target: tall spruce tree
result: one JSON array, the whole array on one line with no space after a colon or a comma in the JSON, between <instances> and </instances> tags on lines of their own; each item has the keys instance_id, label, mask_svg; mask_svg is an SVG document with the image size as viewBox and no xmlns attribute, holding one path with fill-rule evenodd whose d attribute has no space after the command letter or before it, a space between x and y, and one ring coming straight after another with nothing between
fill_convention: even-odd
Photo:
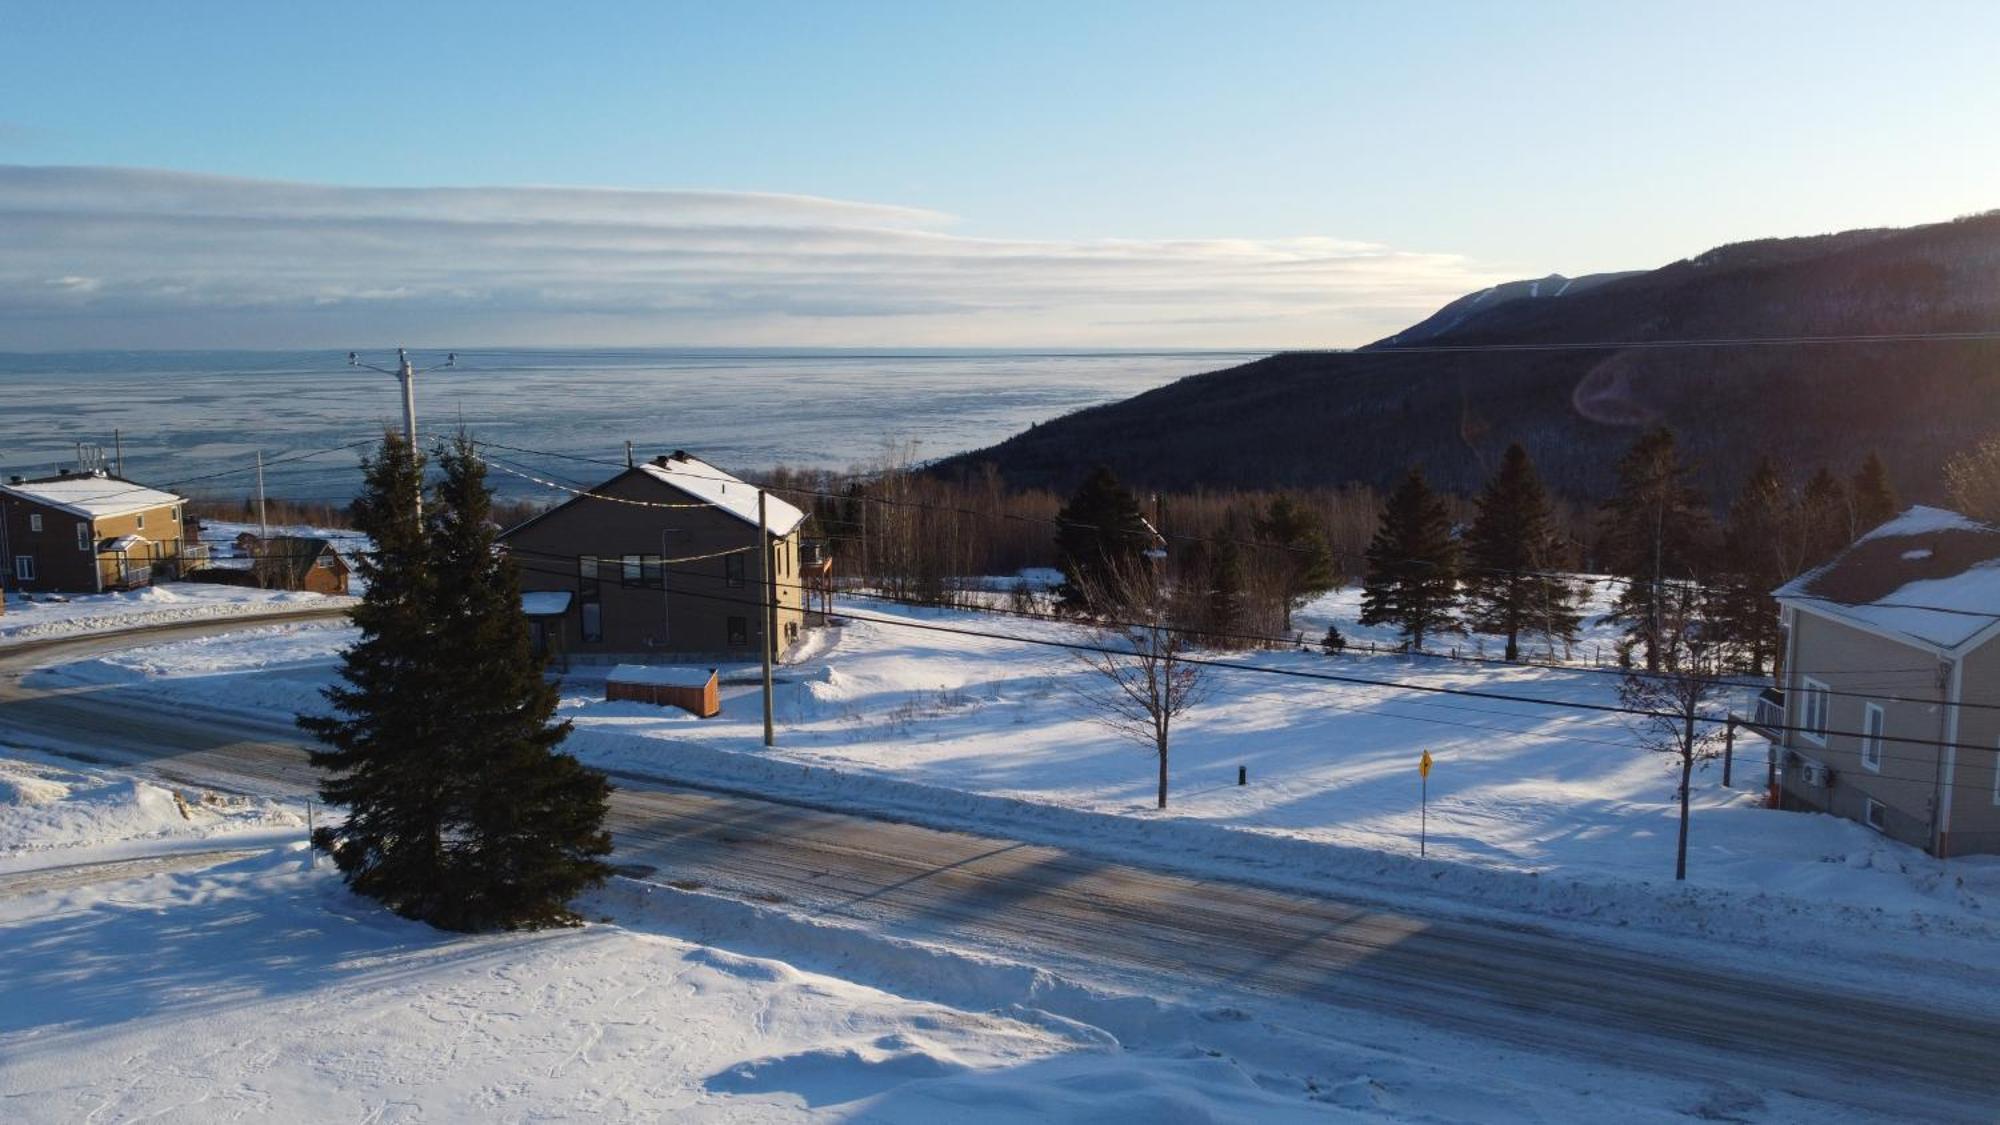
<instances>
[{"instance_id":1,"label":"tall spruce tree","mask_svg":"<svg viewBox=\"0 0 2000 1125\"><path fill-rule=\"evenodd\" d=\"M1796 553L1788 546L1796 535L1797 509L1769 457L1759 461L1731 504L1723 535L1719 603L1713 611L1726 639L1732 664L1759 675L1768 662L1776 659L1780 626L1772 591L1797 574Z\"/></svg>"},{"instance_id":2,"label":"tall spruce tree","mask_svg":"<svg viewBox=\"0 0 2000 1125\"><path fill-rule=\"evenodd\" d=\"M462 856L451 897L433 921L451 929L538 928L577 921L568 904L577 893L606 879L610 839L603 827L610 787L604 776L559 749L571 726L555 720L559 690L544 679L521 608L518 577L513 561L497 552L485 468L468 436L461 435L440 454L441 474L429 523L435 680L433 706L452 718L432 750L462 769Z\"/></svg>"},{"instance_id":3,"label":"tall spruce tree","mask_svg":"<svg viewBox=\"0 0 2000 1125\"><path fill-rule=\"evenodd\" d=\"M1850 483L1849 496L1854 516L1854 525L1857 536L1872 530L1896 516L1899 510L1896 494L1889 480L1886 467L1877 453L1871 450Z\"/></svg>"},{"instance_id":4,"label":"tall spruce tree","mask_svg":"<svg viewBox=\"0 0 2000 1125\"><path fill-rule=\"evenodd\" d=\"M1799 523L1806 567L1817 566L1829 560L1857 537L1848 494L1844 484L1825 467L1820 467L1808 481L1801 494Z\"/></svg>"},{"instance_id":5,"label":"tall spruce tree","mask_svg":"<svg viewBox=\"0 0 2000 1125\"><path fill-rule=\"evenodd\" d=\"M1243 634L1247 632L1249 611L1246 575L1241 552L1235 541L1226 539L1218 544L1208 558L1208 578L1203 616L1204 631L1210 644L1223 648L1237 648L1243 645Z\"/></svg>"},{"instance_id":6,"label":"tall spruce tree","mask_svg":"<svg viewBox=\"0 0 2000 1125\"><path fill-rule=\"evenodd\" d=\"M435 751L452 717L434 704L438 685L430 627L433 582L431 546L416 512L423 476L422 457L393 431L364 463L364 489L351 508L355 528L370 538L374 550L356 555L354 565L367 590L351 616L361 636L343 655L339 684L324 690L331 714L300 716L297 724L323 744L308 756L324 775L319 793L329 805L345 807L348 820L339 830L320 828L315 843L329 850L351 888L408 917L436 918L450 896L459 778L451 763Z\"/></svg>"},{"instance_id":7,"label":"tall spruce tree","mask_svg":"<svg viewBox=\"0 0 2000 1125\"><path fill-rule=\"evenodd\" d=\"M1449 514L1443 499L1430 490L1419 469L1413 468L1388 498L1366 555L1368 571L1363 587L1361 624L1391 624L1400 628L1407 649L1421 652L1426 637L1459 630L1454 614L1458 601L1459 546L1453 537Z\"/></svg>"},{"instance_id":8,"label":"tall spruce tree","mask_svg":"<svg viewBox=\"0 0 2000 1125\"><path fill-rule=\"evenodd\" d=\"M1062 608L1074 611L1112 612L1122 607L1104 602L1117 598L1113 592L1121 588L1120 576L1131 572L1152 542L1135 496L1121 485L1109 468L1099 465L1088 474L1068 503L1057 513L1056 554L1065 580L1057 591Z\"/></svg>"},{"instance_id":9,"label":"tall spruce tree","mask_svg":"<svg viewBox=\"0 0 2000 1125\"><path fill-rule=\"evenodd\" d=\"M1287 494L1281 493L1271 500L1266 511L1253 517L1252 529L1256 537L1276 553L1275 566L1281 609L1282 630L1289 636L1294 611L1312 598L1335 588L1340 580L1324 528L1310 510Z\"/></svg>"},{"instance_id":10,"label":"tall spruce tree","mask_svg":"<svg viewBox=\"0 0 2000 1125\"><path fill-rule=\"evenodd\" d=\"M1505 637L1505 660L1518 661L1522 634L1564 641L1575 640L1580 619L1570 584L1550 571L1559 564L1561 542L1548 494L1524 448L1516 443L1507 449L1500 467L1477 500L1477 514L1467 534L1464 549L1467 566L1465 592L1470 628Z\"/></svg>"},{"instance_id":11,"label":"tall spruce tree","mask_svg":"<svg viewBox=\"0 0 2000 1125\"><path fill-rule=\"evenodd\" d=\"M1625 623L1627 645L1644 645L1648 671L1659 671L1664 651L1675 643L1675 636L1664 627L1669 608L1666 602L1670 582L1693 579L1711 524L1701 498L1689 482L1689 470L1680 462L1673 433L1664 426L1642 433L1618 464L1618 487L1603 509L1602 549L1611 572L1626 579L1611 616Z\"/></svg>"}]
</instances>

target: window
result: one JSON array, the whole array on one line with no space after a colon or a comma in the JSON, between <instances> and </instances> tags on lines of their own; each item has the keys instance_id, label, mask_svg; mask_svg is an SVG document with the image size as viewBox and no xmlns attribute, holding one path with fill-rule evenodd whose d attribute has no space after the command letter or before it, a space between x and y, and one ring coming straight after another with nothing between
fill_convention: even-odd
<instances>
[{"instance_id":1,"label":"window","mask_svg":"<svg viewBox=\"0 0 2000 1125\"><path fill-rule=\"evenodd\" d=\"M582 640L589 643L601 642L603 638L601 616L601 605L597 600L580 602L580 620Z\"/></svg>"},{"instance_id":2,"label":"window","mask_svg":"<svg viewBox=\"0 0 2000 1125\"><path fill-rule=\"evenodd\" d=\"M586 597L595 597L600 589L600 560L594 557L584 556L579 558L578 563L579 593Z\"/></svg>"},{"instance_id":3,"label":"window","mask_svg":"<svg viewBox=\"0 0 2000 1125\"><path fill-rule=\"evenodd\" d=\"M181 514L180 509L176 508L170 510L170 518L172 522L179 523L181 520Z\"/></svg>"},{"instance_id":4,"label":"window","mask_svg":"<svg viewBox=\"0 0 2000 1125\"><path fill-rule=\"evenodd\" d=\"M742 616L729 616L727 620L727 644L732 647L746 647L748 642L747 618Z\"/></svg>"},{"instance_id":5,"label":"window","mask_svg":"<svg viewBox=\"0 0 2000 1125\"><path fill-rule=\"evenodd\" d=\"M727 587L734 588L739 588L745 585L745 557L740 554L731 554L724 557L725 582Z\"/></svg>"},{"instance_id":6,"label":"window","mask_svg":"<svg viewBox=\"0 0 2000 1125\"><path fill-rule=\"evenodd\" d=\"M15 555L14 562L16 580L24 582L33 582L36 578L35 561L33 557L28 555Z\"/></svg>"},{"instance_id":7,"label":"window","mask_svg":"<svg viewBox=\"0 0 2000 1125\"><path fill-rule=\"evenodd\" d=\"M31 513L29 517L29 528L31 532L39 532L43 531L43 518L41 514L37 513Z\"/></svg>"},{"instance_id":8,"label":"window","mask_svg":"<svg viewBox=\"0 0 2000 1125\"><path fill-rule=\"evenodd\" d=\"M1799 724L1805 737L1821 747L1826 744L1828 725L1829 692L1826 684L1803 676L1800 693Z\"/></svg>"},{"instance_id":9,"label":"window","mask_svg":"<svg viewBox=\"0 0 2000 1125\"><path fill-rule=\"evenodd\" d=\"M1996 745L1994 767L1993 802L1996 806L2000 806L2000 745Z\"/></svg>"},{"instance_id":10,"label":"window","mask_svg":"<svg viewBox=\"0 0 2000 1125\"><path fill-rule=\"evenodd\" d=\"M75 525L76 541L78 549L82 551L89 551L92 547L91 529L89 523L80 522Z\"/></svg>"},{"instance_id":11,"label":"window","mask_svg":"<svg viewBox=\"0 0 2000 1125\"><path fill-rule=\"evenodd\" d=\"M1886 806L1871 798L1865 801L1865 821L1868 826L1880 832L1886 832Z\"/></svg>"},{"instance_id":12,"label":"window","mask_svg":"<svg viewBox=\"0 0 2000 1125\"><path fill-rule=\"evenodd\" d=\"M135 530L144 530L145 526L145 517L143 513L135 515Z\"/></svg>"},{"instance_id":13,"label":"window","mask_svg":"<svg viewBox=\"0 0 2000 1125\"><path fill-rule=\"evenodd\" d=\"M658 555L633 555L621 556L621 584L629 587L664 588L662 557Z\"/></svg>"},{"instance_id":14,"label":"window","mask_svg":"<svg viewBox=\"0 0 2000 1125\"><path fill-rule=\"evenodd\" d=\"M1882 743L1885 724L1885 713L1881 706L1872 702L1864 705L1863 733L1860 746L1860 755L1863 765L1871 771L1880 773L1882 758Z\"/></svg>"}]
</instances>

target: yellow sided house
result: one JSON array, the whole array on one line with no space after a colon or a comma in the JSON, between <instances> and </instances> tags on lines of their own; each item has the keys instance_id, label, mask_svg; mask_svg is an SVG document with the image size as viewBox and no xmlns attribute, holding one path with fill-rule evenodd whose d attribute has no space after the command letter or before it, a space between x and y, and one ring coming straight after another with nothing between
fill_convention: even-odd
<instances>
[{"instance_id":1,"label":"yellow sided house","mask_svg":"<svg viewBox=\"0 0 2000 1125\"><path fill-rule=\"evenodd\" d=\"M142 587L156 580L177 578L189 549L184 529L184 498L98 471L33 479L15 477L0 487L0 561L8 588L21 592L93 593Z\"/></svg>"}]
</instances>

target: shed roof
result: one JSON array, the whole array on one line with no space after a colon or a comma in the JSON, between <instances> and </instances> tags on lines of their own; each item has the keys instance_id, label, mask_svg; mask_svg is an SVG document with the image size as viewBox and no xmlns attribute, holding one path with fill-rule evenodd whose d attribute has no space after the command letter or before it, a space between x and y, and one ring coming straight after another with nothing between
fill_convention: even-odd
<instances>
[{"instance_id":1,"label":"shed roof","mask_svg":"<svg viewBox=\"0 0 2000 1125\"><path fill-rule=\"evenodd\" d=\"M666 666L627 664L619 664L607 675L607 681L614 683L696 688L705 687L718 676L715 669L689 666Z\"/></svg>"},{"instance_id":2,"label":"shed roof","mask_svg":"<svg viewBox=\"0 0 2000 1125\"><path fill-rule=\"evenodd\" d=\"M182 503L180 496L107 475L87 474L0 484L0 492L88 518L113 517Z\"/></svg>"},{"instance_id":3,"label":"shed roof","mask_svg":"<svg viewBox=\"0 0 2000 1125\"><path fill-rule=\"evenodd\" d=\"M261 539L253 548L256 568L273 575L288 578L294 582L302 582L321 556L331 550L338 559L338 551L329 538L315 536L299 536L281 535Z\"/></svg>"},{"instance_id":4,"label":"shed roof","mask_svg":"<svg viewBox=\"0 0 2000 1125\"><path fill-rule=\"evenodd\" d=\"M1868 533L1829 562L1785 584L1774 595L1782 602L1940 651L1958 650L2000 622L2000 529L1944 509L1916 506Z\"/></svg>"}]
</instances>

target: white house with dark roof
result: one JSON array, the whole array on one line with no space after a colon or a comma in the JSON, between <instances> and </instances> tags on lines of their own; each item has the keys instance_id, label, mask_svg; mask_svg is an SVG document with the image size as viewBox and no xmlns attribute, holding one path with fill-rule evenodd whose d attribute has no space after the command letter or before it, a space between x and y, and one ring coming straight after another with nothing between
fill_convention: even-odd
<instances>
[{"instance_id":1,"label":"white house with dark roof","mask_svg":"<svg viewBox=\"0 0 2000 1125\"><path fill-rule=\"evenodd\" d=\"M1778 790L1783 807L1832 812L1939 855L2000 851L2000 529L1943 509L1915 506L1860 538L1829 563L1801 576L1775 592L1787 634L1779 718L1771 720L1780 775Z\"/></svg>"},{"instance_id":2,"label":"white house with dark roof","mask_svg":"<svg viewBox=\"0 0 2000 1125\"><path fill-rule=\"evenodd\" d=\"M72 473L32 480L16 477L0 485L0 573L9 589L24 592L90 593L145 586L158 577L177 577L190 544L184 529L184 501L180 496L103 473Z\"/></svg>"}]
</instances>

